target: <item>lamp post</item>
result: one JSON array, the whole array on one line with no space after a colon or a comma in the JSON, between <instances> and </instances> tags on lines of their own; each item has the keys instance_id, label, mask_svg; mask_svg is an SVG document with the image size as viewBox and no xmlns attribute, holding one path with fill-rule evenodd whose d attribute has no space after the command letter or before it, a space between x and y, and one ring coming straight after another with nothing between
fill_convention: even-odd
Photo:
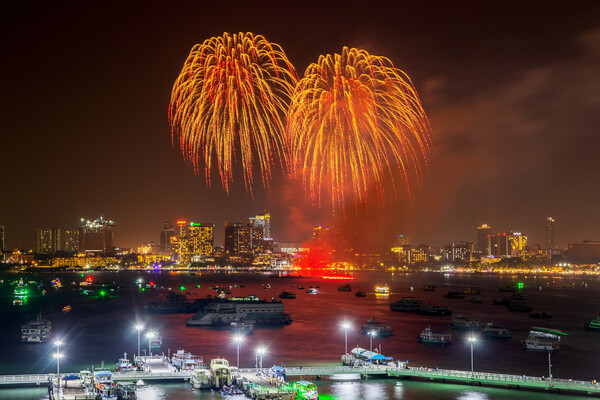
<instances>
[{"instance_id":1,"label":"lamp post","mask_svg":"<svg viewBox=\"0 0 600 400\"><path fill-rule=\"evenodd\" d=\"M373 349L373 336L377 335L375 330L371 330L369 333L370 339L370 349L371 353Z\"/></svg>"},{"instance_id":2,"label":"lamp post","mask_svg":"<svg viewBox=\"0 0 600 400\"><path fill-rule=\"evenodd\" d=\"M474 363L473 358L474 360L473 353L474 349L473 351L474 344L476 341L477 340L475 336L473 335L471 335L468 339L469 343L470 341L470 345L471 365L471 377L473 380L474 374Z\"/></svg>"},{"instance_id":3,"label":"lamp post","mask_svg":"<svg viewBox=\"0 0 600 400\"><path fill-rule=\"evenodd\" d=\"M140 339L141 333L141 332L144 328L145 327L141 324L139 322L135 327L136 331L137 329L138 339L138 347L137 354L139 358L141 356L140 343L141 337ZM134 361L135 363L135 360Z\"/></svg>"},{"instance_id":4,"label":"lamp post","mask_svg":"<svg viewBox=\"0 0 600 400\"><path fill-rule=\"evenodd\" d=\"M552 387L552 370L551 357L551 353L549 350L548 354L548 358L549 374L549 386Z\"/></svg>"},{"instance_id":5,"label":"lamp post","mask_svg":"<svg viewBox=\"0 0 600 400\"><path fill-rule=\"evenodd\" d=\"M151 350L151 341L155 336L156 335L155 332L148 332L146 335L148 339L148 351L149 359L150 359L152 355Z\"/></svg>"},{"instance_id":6,"label":"lamp post","mask_svg":"<svg viewBox=\"0 0 600 400\"><path fill-rule=\"evenodd\" d=\"M239 363L240 355L240 347L243 340L243 336L241 335L237 335L232 339L235 341L237 345L237 366L239 369L240 361Z\"/></svg>"},{"instance_id":7,"label":"lamp post","mask_svg":"<svg viewBox=\"0 0 600 400\"><path fill-rule=\"evenodd\" d=\"M260 384L262 388L262 371L263 357L266 352L266 349L263 347L259 347L256 351L257 355L259 358L259 364Z\"/></svg>"},{"instance_id":8,"label":"lamp post","mask_svg":"<svg viewBox=\"0 0 600 400\"><path fill-rule=\"evenodd\" d=\"M348 321L344 321L342 324L342 328L344 329L345 337L345 354L348 354L348 330L351 326L349 322Z\"/></svg>"},{"instance_id":9,"label":"lamp post","mask_svg":"<svg viewBox=\"0 0 600 400\"><path fill-rule=\"evenodd\" d=\"M54 343L57 347L57 351L54 356L55 356L57 363L57 375L60 375L60 367L59 360L62 356L62 354L60 352L60 346L62 345L62 341L59 339L57 339Z\"/></svg>"}]
</instances>

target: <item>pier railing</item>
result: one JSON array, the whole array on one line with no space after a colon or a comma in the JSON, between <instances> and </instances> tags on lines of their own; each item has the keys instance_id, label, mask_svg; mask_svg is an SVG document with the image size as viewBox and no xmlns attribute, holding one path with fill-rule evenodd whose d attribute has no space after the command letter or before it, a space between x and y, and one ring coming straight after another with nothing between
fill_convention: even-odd
<instances>
[{"instance_id":1,"label":"pier railing","mask_svg":"<svg viewBox=\"0 0 600 400\"><path fill-rule=\"evenodd\" d=\"M23 374L21 375L0 375L0 384L9 385L27 384L38 385L42 383L46 383L52 378L57 376L53 374Z\"/></svg>"}]
</instances>

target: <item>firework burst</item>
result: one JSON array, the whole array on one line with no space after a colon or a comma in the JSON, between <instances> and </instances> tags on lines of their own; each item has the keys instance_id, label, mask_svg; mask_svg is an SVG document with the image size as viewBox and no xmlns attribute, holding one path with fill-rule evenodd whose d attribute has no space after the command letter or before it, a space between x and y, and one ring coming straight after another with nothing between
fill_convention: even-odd
<instances>
[{"instance_id":1,"label":"firework burst","mask_svg":"<svg viewBox=\"0 0 600 400\"><path fill-rule=\"evenodd\" d=\"M272 168L279 163L285 170L287 166L285 147L285 125L283 121L295 85L298 79L294 69L281 47L266 40L263 36L246 33L230 34L225 32L222 36L214 37L194 46L188 56L172 90L169 112L173 144L178 143L185 160L192 165L195 173L199 173L203 168L209 186L212 167L218 169L223 187L227 192L233 177L234 163L239 161L243 173L246 189L252 192L253 170L257 164L264 186L269 187Z\"/></svg>"},{"instance_id":2,"label":"firework burst","mask_svg":"<svg viewBox=\"0 0 600 400\"><path fill-rule=\"evenodd\" d=\"M370 188L374 185L378 201L382 201L384 196L383 185L386 178L390 177L395 191L397 175L409 189L409 175L415 174L418 178L426 165L430 145L431 129L415 88L407 75L394 67L388 58L371 55L365 51L343 47L342 54L321 56L316 64L311 64L296 87L289 110L287 125L291 161L314 201L320 204L325 193L329 193L333 205L339 205L352 198L356 204L366 202Z\"/></svg>"}]
</instances>

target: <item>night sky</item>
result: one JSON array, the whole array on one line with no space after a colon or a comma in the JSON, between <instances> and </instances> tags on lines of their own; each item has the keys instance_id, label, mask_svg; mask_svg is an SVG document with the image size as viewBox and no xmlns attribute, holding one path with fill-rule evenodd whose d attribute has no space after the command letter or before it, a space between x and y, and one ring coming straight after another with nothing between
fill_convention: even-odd
<instances>
[{"instance_id":1,"label":"night sky","mask_svg":"<svg viewBox=\"0 0 600 400\"><path fill-rule=\"evenodd\" d=\"M217 224L217 244L221 243L223 221L245 221L252 215L269 209L276 241L304 241L314 224L332 224L331 210L314 208L298 185L277 174L270 190L254 187L254 198L247 193L240 179L228 196L218 183L207 189L203 176L195 176L171 142L167 113L172 85L193 45L224 32L253 32L281 45L300 74L322 54L340 52L342 46L357 47L389 58L412 78L432 124L435 140L428 171L409 199L403 194L382 208L372 208L359 218L360 232L373 247L388 245L396 233L409 233L413 244L439 245L456 240L475 240L475 226L487 222L498 232L512 229L528 234L531 244L544 243L545 216L556 217L556 244L600 238L600 2L596 1L414 1L274 2L79 1L3 1L0 17L1 90L0 225L5 225L8 248L33 246L35 227L76 227L81 217L94 218L101 214L116 221L115 245L134 247L151 240L157 242L163 221L185 218Z\"/></svg>"}]
</instances>

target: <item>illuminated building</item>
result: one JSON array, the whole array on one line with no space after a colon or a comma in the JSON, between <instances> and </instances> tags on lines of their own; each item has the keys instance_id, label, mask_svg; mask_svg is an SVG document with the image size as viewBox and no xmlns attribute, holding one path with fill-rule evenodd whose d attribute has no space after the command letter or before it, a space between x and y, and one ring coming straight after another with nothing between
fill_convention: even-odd
<instances>
[{"instance_id":1,"label":"illuminated building","mask_svg":"<svg viewBox=\"0 0 600 400\"><path fill-rule=\"evenodd\" d=\"M142 244L144 245L138 247L137 253L140 254L144 255L153 254L157 254L161 248L153 242L149 242L149 243Z\"/></svg>"},{"instance_id":2,"label":"illuminated building","mask_svg":"<svg viewBox=\"0 0 600 400\"><path fill-rule=\"evenodd\" d=\"M393 247L391 251L397 254L399 264L400 263L407 263L410 249L410 246L407 244Z\"/></svg>"},{"instance_id":3,"label":"illuminated building","mask_svg":"<svg viewBox=\"0 0 600 400\"><path fill-rule=\"evenodd\" d=\"M45 228L43 229L36 229L36 238L35 242L36 246L36 252L39 254L51 254L61 250L61 232L60 228Z\"/></svg>"},{"instance_id":4,"label":"illuminated building","mask_svg":"<svg viewBox=\"0 0 600 400\"><path fill-rule=\"evenodd\" d=\"M114 226L114 221L106 220L101 217L93 221L81 219L82 224L79 229L79 250L82 251L104 253L110 252L114 250L112 229Z\"/></svg>"},{"instance_id":5,"label":"illuminated building","mask_svg":"<svg viewBox=\"0 0 600 400\"><path fill-rule=\"evenodd\" d=\"M177 236L175 229L171 223L167 221L168 222L164 222L163 227L160 234L160 250L166 253L170 253L173 249L171 245L171 238Z\"/></svg>"},{"instance_id":6,"label":"illuminated building","mask_svg":"<svg viewBox=\"0 0 600 400\"><path fill-rule=\"evenodd\" d=\"M190 263L193 257L198 256L203 257L212 256L214 251L214 224L189 222L188 220L177 220L177 238L175 241L178 258L179 263ZM172 235L169 239L173 242Z\"/></svg>"},{"instance_id":7,"label":"illuminated building","mask_svg":"<svg viewBox=\"0 0 600 400\"><path fill-rule=\"evenodd\" d=\"M250 218L250 224L254 227L261 227L263 234L263 240L271 240L272 238L271 234L270 213L266 213L262 215L257 215Z\"/></svg>"},{"instance_id":8,"label":"illuminated building","mask_svg":"<svg viewBox=\"0 0 600 400\"><path fill-rule=\"evenodd\" d=\"M420 245L410 249L408 255L408 262L411 264L420 264L428 262L429 247L425 245Z\"/></svg>"},{"instance_id":9,"label":"illuminated building","mask_svg":"<svg viewBox=\"0 0 600 400\"><path fill-rule=\"evenodd\" d=\"M177 258L178 262L188 262L191 255L189 247L189 243L186 239L188 236L188 230L189 224L188 220L182 219L177 220L177 235L176 248Z\"/></svg>"},{"instance_id":10,"label":"illuminated building","mask_svg":"<svg viewBox=\"0 0 600 400\"><path fill-rule=\"evenodd\" d=\"M461 261L468 262L473 260L474 244L471 242L455 242L451 244L446 244L443 249L443 253L442 257L443 261L448 261L452 262L457 261Z\"/></svg>"},{"instance_id":11,"label":"illuminated building","mask_svg":"<svg viewBox=\"0 0 600 400\"><path fill-rule=\"evenodd\" d=\"M600 262L600 241L588 241L590 240L577 243L572 243L568 245L568 252L567 254L569 259L576 262L587 263L595 263Z\"/></svg>"},{"instance_id":12,"label":"illuminated building","mask_svg":"<svg viewBox=\"0 0 600 400\"><path fill-rule=\"evenodd\" d=\"M491 256L491 250L488 246L488 236L492 235L492 228L486 224L484 224L477 228L477 232L476 245L475 249L484 256Z\"/></svg>"},{"instance_id":13,"label":"illuminated building","mask_svg":"<svg viewBox=\"0 0 600 400\"><path fill-rule=\"evenodd\" d=\"M62 250L69 252L75 252L79 251L79 231L75 230L65 230L63 236L63 243Z\"/></svg>"},{"instance_id":14,"label":"illuminated building","mask_svg":"<svg viewBox=\"0 0 600 400\"><path fill-rule=\"evenodd\" d=\"M395 238L394 247L398 247L411 244L410 243L409 238L409 236L404 234L399 234L395 236Z\"/></svg>"},{"instance_id":15,"label":"illuminated building","mask_svg":"<svg viewBox=\"0 0 600 400\"><path fill-rule=\"evenodd\" d=\"M524 250L527 245L527 236L521 233L512 231L509 233L499 233L496 235L492 235L488 236L488 248L491 250L489 255L495 258L507 258L518 257L520 251Z\"/></svg>"},{"instance_id":16,"label":"illuminated building","mask_svg":"<svg viewBox=\"0 0 600 400\"><path fill-rule=\"evenodd\" d=\"M313 226L312 241L313 245L317 247L326 247L331 248L333 241L333 233L331 229L325 226Z\"/></svg>"},{"instance_id":17,"label":"illuminated building","mask_svg":"<svg viewBox=\"0 0 600 400\"><path fill-rule=\"evenodd\" d=\"M4 251L5 249L5 227L0 225L0 252Z\"/></svg>"},{"instance_id":18,"label":"illuminated building","mask_svg":"<svg viewBox=\"0 0 600 400\"><path fill-rule=\"evenodd\" d=\"M230 224L226 223L224 235L224 250L226 254L230 256L247 255L253 253L253 249L254 227L249 224L245 226L240 223L236 223ZM258 227L256 231L260 231L260 235L256 234L256 240L260 239L262 242L262 228ZM256 248L262 247L262 244L256 243Z\"/></svg>"},{"instance_id":19,"label":"illuminated building","mask_svg":"<svg viewBox=\"0 0 600 400\"><path fill-rule=\"evenodd\" d=\"M507 252L509 257L518 257L519 252L524 250L527 245L527 236L521 233L517 232L512 232L512 230L509 234L505 234L507 243L506 248L507 246Z\"/></svg>"},{"instance_id":20,"label":"illuminated building","mask_svg":"<svg viewBox=\"0 0 600 400\"><path fill-rule=\"evenodd\" d=\"M553 217L547 217L546 220L546 249L548 253L548 255L551 259L552 254L552 250L554 250L554 225L555 221Z\"/></svg>"}]
</instances>

